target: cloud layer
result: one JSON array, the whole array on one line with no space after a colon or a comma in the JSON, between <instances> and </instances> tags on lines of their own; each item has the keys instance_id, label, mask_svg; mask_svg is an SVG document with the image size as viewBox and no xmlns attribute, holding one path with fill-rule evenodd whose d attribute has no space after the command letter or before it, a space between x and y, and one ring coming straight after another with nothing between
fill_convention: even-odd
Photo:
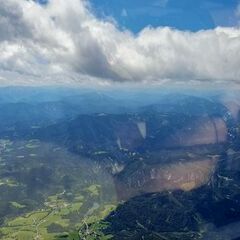
<instances>
[{"instance_id":1,"label":"cloud layer","mask_svg":"<svg viewBox=\"0 0 240 240\"><path fill-rule=\"evenodd\" d=\"M42 6L33 1L19 0L9 0L1 2L0 9L0 84L41 84L64 83L97 83L102 84L114 82L129 82L162 83L170 81L181 82L203 81L208 82L222 82L233 81L240 84L240 28L223 28L219 27L213 30L201 31L195 33L166 28L156 28L146 27L136 36L129 31L120 30L113 21L97 19L91 12L88 3L82 0L50 0L47 5Z\"/></svg>"}]
</instances>

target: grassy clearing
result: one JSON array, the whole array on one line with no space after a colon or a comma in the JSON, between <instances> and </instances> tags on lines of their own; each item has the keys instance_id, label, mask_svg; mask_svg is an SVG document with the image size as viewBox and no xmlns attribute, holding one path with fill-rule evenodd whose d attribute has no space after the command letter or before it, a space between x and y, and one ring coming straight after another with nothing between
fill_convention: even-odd
<instances>
[{"instance_id":1,"label":"grassy clearing","mask_svg":"<svg viewBox=\"0 0 240 240\"><path fill-rule=\"evenodd\" d=\"M16 208L21 209L27 207L24 205L20 204L16 202L11 202L11 205Z\"/></svg>"},{"instance_id":2,"label":"grassy clearing","mask_svg":"<svg viewBox=\"0 0 240 240\"><path fill-rule=\"evenodd\" d=\"M86 191L90 193L91 196L99 196L101 190L101 186L99 185L98 185L94 184L96 185L92 185L87 188L86 187Z\"/></svg>"},{"instance_id":3,"label":"grassy clearing","mask_svg":"<svg viewBox=\"0 0 240 240\"><path fill-rule=\"evenodd\" d=\"M63 234L65 232L60 232L52 233L48 232L48 227L54 224L59 226L63 229L66 230L75 226L70 226L70 220L66 217L70 214L74 212L80 211L81 207L83 203L83 196L77 196L72 203L70 203L62 199L61 198L61 194L57 194L49 197L45 203L45 208L37 211L30 212L26 214L7 221L6 222L4 227L0 228L0 234L4 235L4 239L15 239L19 240L34 239L41 239L48 240L53 239L59 235ZM16 202L11 202L12 205L17 208L22 208L26 206L20 204Z\"/></svg>"},{"instance_id":4,"label":"grassy clearing","mask_svg":"<svg viewBox=\"0 0 240 240\"><path fill-rule=\"evenodd\" d=\"M0 179L0 187L2 185L6 185L10 187L14 187L19 186L19 183L18 183L12 179L4 178L6 179Z\"/></svg>"},{"instance_id":5,"label":"grassy clearing","mask_svg":"<svg viewBox=\"0 0 240 240\"><path fill-rule=\"evenodd\" d=\"M108 205L98 206L90 215L86 215L81 221L81 217L73 226L68 218L72 213L81 212L81 208L84 203L85 198L81 195L76 195L71 203L66 201L62 197L63 193L54 195L48 197L45 203L45 208L37 211L33 211L26 214L7 221L6 222L4 227L0 228L0 232L4 237L4 239L11 240L15 239L18 240L34 239L43 240L52 240L60 236L68 235L67 231L70 229L75 229L79 228L87 222L88 224L92 224L106 217L111 211L115 209L115 205ZM90 195L93 191L96 195L96 189L98 186L92 185L90 187L89 193ZM23 208L24 206L16 202L11 202L12 205L17 208ZM49 228L53 228L53 230L49 232ZM71 237L66 238L71 240ZM102 239L108 239L107 237Z\"/></svg>"}]
</instances>

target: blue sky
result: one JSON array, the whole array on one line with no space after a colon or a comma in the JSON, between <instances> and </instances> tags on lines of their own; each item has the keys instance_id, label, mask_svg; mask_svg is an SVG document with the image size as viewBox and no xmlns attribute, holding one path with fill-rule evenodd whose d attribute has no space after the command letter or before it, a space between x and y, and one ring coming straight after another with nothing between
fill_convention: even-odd
<instances>
[{"instance_id":1,"label":"blue sky","mask_svg":"<svg viewBox=\"0 0 240 240\"><path fill-rule=\"evenodd\" d=\"M94 14L100 18L113 17L117 22L120 28L126 28L134 32L138 32L148 25L155 27L162 26L168 26L182 30L196 31L206 29L212 29L218 26L231 27L237 25L236 8L240 1L236 0L88 0L91 4ZM49 0L35 0L42 4L46 4Z\"/></svg>"},{"instance_id":2,"label":"blue sky","mask_svg":"<svg viewBox=\"0 0 240 240\"><path fill-rule=\"evenodd\" d=\"M45 5L43 4L47 4L48 0L35 0L36 2L40 2L38 3Z\"/></svg>"},{"instance_id":3,"label":"blue sky","mask_svg":"<svg viewBox=\"0 0 240 240\"><path fill-rule=\"evenodd\" d=\"M211 29L217 26L227 26L227 27L236 25L237 21L235 14L236 9L238 4L238 0L120 0L90 0L92 6L96 15L101 18L105 16L112 16L118 23L122 27L128 28L134 32L138 32L146 26L150 25L154 27L161 26L168 26L182 30L187 30L196 31L204 29Z\"/></svg>"}]
</instances>

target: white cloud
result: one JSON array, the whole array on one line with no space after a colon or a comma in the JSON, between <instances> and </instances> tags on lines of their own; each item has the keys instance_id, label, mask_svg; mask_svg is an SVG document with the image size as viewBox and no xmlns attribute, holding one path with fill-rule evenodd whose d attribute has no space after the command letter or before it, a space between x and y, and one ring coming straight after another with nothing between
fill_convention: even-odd
<instances>
[{"instance_id":1,"label":"white cloud","mask_svg":"<svg viewBox=\"0 0 240 240\"><path fill-rule=\"evenodd\" d=\"M194 80L214 82L234 81L240 83L240 28L217 28L213 30L203 31L195 33L180 31L168 28L145 28L136 36L128 31L120 31L113 22L100 20L93 16L84 0L50 0L48 5L41 6L32 1L18 0L9 0L1 3L0 8L0 85L4 78L4 83L9 80L9 84L20 84L24 83L34 84L90 82L104 83L114 81L150 82L163 83L167 81L180 82L190 82Z\"/></svg>"}]
</instances>

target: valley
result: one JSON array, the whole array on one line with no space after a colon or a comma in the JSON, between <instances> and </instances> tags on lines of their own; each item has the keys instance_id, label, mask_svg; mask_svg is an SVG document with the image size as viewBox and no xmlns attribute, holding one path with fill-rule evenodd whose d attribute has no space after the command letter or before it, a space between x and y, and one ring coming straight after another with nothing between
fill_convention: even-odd
<instances>
[{"instance_id":1,"label":"valley","mask_svg":"<svg viewBox=\"0 0 240 240\"><path fill-rule=\"evenodd\" d=\"M26 94L25 100L1 104L2 113L0 121L0 239L15 240L33 239L38 240L104 240L109 239L124 240L155 239L159 240L184 239L204 239L210 236L219 236L218 230L227 232L240 221L239 217L240 175L240 148L239 119L235 105L217 100L215 96L202 97L183 94L161 96L157 94L144 102L134 102L126 107L126 96L131 100L139 98L136 95L124 95L124 99L115 99L107 94L79 93L64 93L62 97L40 94L43 98L40 102L32 100L34 96Z\"/></svg>"},{"instance_id":2,"label":"valley","mask_svg":"<svg viewBox=\"0 0 240 240\"><path fill-rule=\"evenodd\" d=\"M15 142L1 139L1 166L0 170L1 178L0 188L2 193L0 198L1 206L0 210L2 223L0 230L0 237L6 239L17 239L21 240L30 239L53 239L64 236L68 236L70 231L79 228L84 221L92 221L96 219L102 219L116 207L116 201L110 176L95 163L87 163L87 159L82 158L74 155L61 148L49 144L43 143L36 139L32 139L28 141Z\"/></svg>"}]
</instances>

